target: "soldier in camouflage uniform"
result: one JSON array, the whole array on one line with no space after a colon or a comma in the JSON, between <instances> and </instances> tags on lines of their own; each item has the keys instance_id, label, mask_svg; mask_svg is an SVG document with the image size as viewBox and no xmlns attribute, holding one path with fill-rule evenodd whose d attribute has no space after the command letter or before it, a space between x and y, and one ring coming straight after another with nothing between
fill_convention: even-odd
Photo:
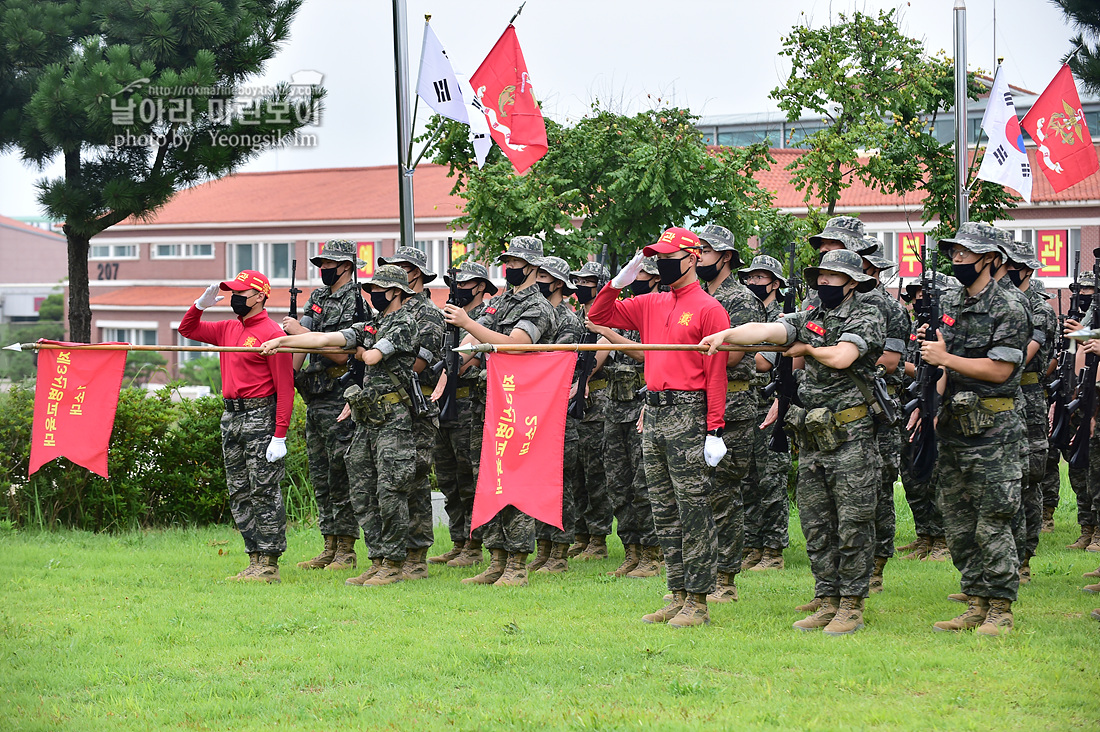
<instances>
[{"instance_id":1,"label":"soldier in camouflage uniform","mask_svg":"<svg viewBox=\"0 0 1100 732\"><path fill-rule=\"evenodd\" d=\"M1032 282L1033 272L1042 267L1032 245L1012 240L1010 232L1003 232L1006 237L1003 248L1008 251L1008 277L1026 296L1032 308L1032 334L1027 346L1024 370L1019 380L1024 404L1023 416L1027 432L1027 461L1023 465L1021 510L1017 520L1022 523L1022 542L1018 531L1017 550L1020 560L1020 582L1030 582L1030 559L1037 550L1043 515L1042 475L1045 469L1048 446L1049 418L1049 402L1043 384L1057 335L1057 316Z\"/></svg>"},{"instance_id":2,"label":"soldier in camouflage uniform","mask_svg":"<svg viewBox=\"0 0 1100 732\"><path fill-rule=\"evenodd\" d=\"M790 451L778 452L769 449L771 430L758 428L763 424L774 401L764 396L764 389L770 380L766 373L776 365L778 353L761 353L756 355L757 376L754 385L758 393L758 406L753 433L752 455L748 469L748 478L742 482L745 520L745 547L742 569L761 571L784 568L783 550L788 546L789 502L787 489L791 460ZM779 288L788 286L780 261L767 255L757 255L749 265L738 272L739 278L760 301L765 310L766 322L778 322L783 311L777 295Z\"/></svg>"},{"instance_id":3,"label":"soldier in camouflage uniform","mask_svg":"<svg viewBox=\"0 0 1100 732\"><path fill-rule=\"evenodd\" d=\"M757 392L752 386L757 377L754 355L743 352L728 352L727 387L723 438L728 452L716 469L712 504L718 535L718 557L716 589L707 599L713 602L730 602L738 599L735 577L741 570L742 550L744 542L744 511L742 495L742 483L749 474L757 411ZM733 234L726 228L711 224L700 231L700 263L697 270L707 292L725 308L733 327L749 323L766 321L765 311L761 303L732 273L744 264L735 246Z\"/></svg>"},{"instance_id":4,"label":"soldier in camouflage uniform","mask_svg":"<svg viewBox=\"0 0 1100 732\"><path fill-rule=\"evenodd\" d=\"M1007 290L990 279L1000 255L995 228L984 223L964 223L954 238L939 240L940 251L951 257L954 274L963 286L949 291L942 297L942 320L937 341L922 341L921 353L925 363L946 368L946 378L937 427L939 457L934 478L952 560L961 573L961 591L967 595L968 610L954 619L935 623L936 630L955 631L973 629L986 636L1010 631L1013 621L1011 609L1019 584L1019 562L1012 526L1021 501L1021 463L1026 433L1015 404L1027 346L1032 330L1027 313ZM924 325L917 333L923 338Z\"/></svg>"},{"instance_id":5,"label":"soldier in camouflage uniform","mask_svg":"<svg viewBox=\"0 0 1100 732\"><path fill-rule=\"evenodd\" d=\"M263 344L265 353L280 347L320 348L333 345L356 350L356 358L366 364L362 386L353 383L343 392L357 428L347 455L352 500L373 564L370 569L344 583L353 586L382 586L405 580L403 567L408 551L410 527L409 494L415 479L416 448L410 394L413 364L419 351L418 327L407 304L414 294L405 272L395 265L381 265L363 286L370 291L371 305L377 313L375 321L359 323L341 331L328 333L307 333L273 339Z\"/></svg>"},{"instance_id":6,"label":"soldier in camouflage uniform","mask_svg":"<svg viewBox=\"0 0 1100 732\"><path fill-rule=\"evenodd\" d=\"M318 527L324 539L324 550L312 559L297 564L298 568L340 570L355 568L358 560L353 547L360 533L351 503L348 477L344 459L355 429L354 421L336 419L346 406L340 379L347 371L348 356L311 354L298 354L294 354L295 384L306 405L305 437L310 477L318 509ZM354 274L366 264L356 256L356 243L345 240L334 240L325 243L319 255L310 260L320 271L323 284L312 292L304 307L301 321L285 316L282 325L287 334L339 331L356 323L356 312L366 313Z\"/></svg>"},{"instance_id":7,"label":"soldier in camouflage uniform","mask_svg":"<svg viewBox=\"0 0 1100 732\"><path fill-rule=\"evenodd\" d=\"M406 303L410 317L418 327L417 357L414 366L415 379L411 389L420 389L423 400L418 397L416 401L426 405L426 409L422 411L414 409L413 424L416 441L416 471L412 488L409 492L409 549L403 570L406 581L428 578L427 552L434 539L430 475L439 423L437 406L426 399L433 393L438 375L427 367L441 360L444 323L441 313L425 290L425 285L436 279L437 274L428 269L426 255L418 249L410 247L398 247L393 257L380 257L376 263L396 265L406 272L414 296Z\"/></svg>"},{"instance_id":8,"label":"soldier in camouflage uniform","mask_svg":"<svg viewBox=\"0 0 1100 732\"><path fill-rule=\"evenodd\" d=\"M472 510L476 486L473 461L480 453L480 442L476 454L473 448L474 431L480 434L483 417L475 420L475 399L477 395L480 370L472 364L461 371L455 394L457 416L454 421L441 423L434 454L438 490L444 494L453 549L428 559L429 563L445 563L449 566L471 566L482 561L480 531L477 538L470 538ZM455 305L462 308L475 320L483 316L486 308L485 297L497 294L498 288L492 282L484 265L468 260L458 267L453 284L448 274L443 277L449 286L455 286ZM442 396L446 383L447 373L442 373L432 396L433 401L438 401ZM455 343L461 342L467 333L459 330Z\"/></svg>"},{"instance_id":9,"label":"soldier in camouflage uniform","mask_svg":"<svg viewBox=\"0 0 1100 732\"><path fill-rule=\"evenodd\" d=\"M543 255L541 240L527 235L512 238L508 248L497 261L504 266L507 281L512 289L495 299L480 319L474 322L462 308L449 304L444 307L444 316L448 324L465 329L469 334L464 341L503 344L550 343L557 329L557 315L536 284L537 262ZM526 558L534 548L534 519L509 505L484 526L484 544L490 549L492 557L489 565L482 574L462 580L467 584L495 584L499 586L527 586ZM475 481L478 467L475 463Z\"/></svg>"},{"instance_id":10,"label":"soldier in camouflage uniform","mask_svg":"<svg viewBox=\"0 0 1100 732\"><path fill-rule=\"evenodd\" d=\"M604 458L603 433L609 400L607 375L598 369L592 369L587 386L587 395L584 399L584 414L579 426L580 448L578 477L576 483L576 542L567 555L582 561L608 558L606 538L612 532L613 506L608 492ZM582 307L577 314L584 323L588 304L611 277L606 267L596 262L586 262L579 270L570 272L576 298Z\"/></svg>"},{"instance_id":11,"label":"soldier in camouflage uniform","mask_svg":"<svg viewBox=\"0 0 1100 732\"><path fill-rule=\"evenodd\" d=\"M898 401L904 375L904 357L912 330L911 321L903 306L886 292L879 278L882 272L893 268L897 265L883 256L882 246L876 237L866 236L867 245L860 253L863 260L864 272L875 279L877 287L861 297L878 307L884 319L886 329L883 353L878 362L897 416L900 409ZM888 560L893 556L896 524L894 501L894 489L899 473L899 464L904 434L902 421L898 419L893 425L878 425L876 439L882 471L876 505L874 566L870 582L870 593L882 592L883 587L883 573Z\"/></svg>"}]
</instances>

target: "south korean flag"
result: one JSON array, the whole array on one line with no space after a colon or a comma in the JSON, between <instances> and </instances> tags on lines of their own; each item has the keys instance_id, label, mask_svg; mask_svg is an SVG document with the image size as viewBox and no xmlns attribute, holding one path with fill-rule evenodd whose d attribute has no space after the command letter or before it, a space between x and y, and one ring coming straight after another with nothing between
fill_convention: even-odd
<instances>
[{"instance_id":1,"label":"south korean flag","mask_svg":"<svg viewBox=\"0 0 1100 732\"><path fill-rule=\"evenodd\" d=\"M1001 69L998 68L982 122L982 127L988 137L986 149L977 177L981 179L991 181L1016 190L1026 202L1030 203L1032 191L1032 176L1021 129L1013 102L1013 98Z\"/></svg>"},{"instance_id":2,"label":"south korean flag","mask_svg":"<svg viewBox=\"0 0 1100 732\"><path fill-rule=\"evenodd\" d=\"M468 125L470 129L470 137L479 169L483 166L492 142L487 121L484 115L470 104L476 98L468 80L456 73L446 52L429 24L425 23L424 38L417 85L417 93L432 110L441 116Z\"/></svg>"}]
</instances>

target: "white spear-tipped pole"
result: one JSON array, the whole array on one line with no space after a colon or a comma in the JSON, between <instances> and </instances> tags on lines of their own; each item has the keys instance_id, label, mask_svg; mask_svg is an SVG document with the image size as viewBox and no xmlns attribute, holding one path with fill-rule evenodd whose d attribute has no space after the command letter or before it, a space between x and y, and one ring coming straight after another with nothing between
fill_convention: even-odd
<instances>
[{"instance_id":1,"label":"white spear-tipped pole","mask_svg":"<svg viewBox=\"0 0 1100 732\"><path fill-rule=\"evenodd\" d=\"M956 167L957 227L967 222L969 214L968 195L966 180L968 168L967 153L967 61L966 8L964 0L956 0L953 11L954 17L954 56L955 92L955 145Z\"/></svg>"}]
</instances>

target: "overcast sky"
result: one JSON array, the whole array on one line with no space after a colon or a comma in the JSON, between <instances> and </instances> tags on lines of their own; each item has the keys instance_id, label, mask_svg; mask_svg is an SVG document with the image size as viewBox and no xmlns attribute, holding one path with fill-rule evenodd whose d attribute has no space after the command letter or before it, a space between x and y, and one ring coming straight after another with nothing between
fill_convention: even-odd
<instances>
[{"instance_id":1,"label":"overcast sky","mask_svg":"<svg viewBox=\"0 0 1100 732\"><path fill-rule=\"evenodd\" d=\"M748 114L776 110L768 93L783 81L789 68L778 54L781 38L795 24L825 25L840 12L900 8L902 30L923 41L929 53L952 50L953 0L913 0L901 3L870 0L773 0L769 2L715 0L529 0L515 26L543 112L563 123L584 114L594 100L627 114L658 105L657 98L703 115ZM321 71L328 95L316 147L265 152L242 169L250 171L396 164L396 132L392 3L388 0L306 0L292 27L291 38L265 71L264 81L288 81L297 70ZM993 70L995 54L1003 57L1009 83L1040 92L1056 73L1072 32L1058 9L1044 0L996 0L996 34L993 21L994 0L966 0L970 69ZM521 0L407 0L410 83L415 85L425 13L432 13L432 26L460 73L472 74L505 27ZM44 175L58 176L60 164L39 172L24 165L15 154L0 155L0 215L42 216L32 185ZM427 116L422 104L418 130Z\"/></svg>"}]
</instances>

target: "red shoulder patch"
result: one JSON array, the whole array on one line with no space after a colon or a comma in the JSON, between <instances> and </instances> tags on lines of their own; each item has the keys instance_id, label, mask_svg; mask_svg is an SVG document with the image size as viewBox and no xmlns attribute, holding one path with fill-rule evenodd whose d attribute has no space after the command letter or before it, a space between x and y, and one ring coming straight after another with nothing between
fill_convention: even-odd
<instances>
[{"instance_id":1,"label":"red shoulder patch","mask_svg":"<svg viewBox=\"0 0 1100 732\"><path fill-rule=\"evenodd\" d=\"M910 335L909 339L910 341L914 341L917 340L917 337L915 333L914 333Z\"/></svg>"},{"instance_id":2,"label":"red shoulder patch","mask_svg":"<svg viewBox=\"0 0 1100 732\"><path fill-rule=\"evenodd\" d=\"M806 327L811 331L820 336L824 336L827 330L821 325L811 321L812 322L807 322Z\"/></svg>"},{"instance_id":3,"label":"red shoulder patch","mask_svg":"<svg viewBox=\"0 0 1100 732\"><path fill-rule=\"evenodd\" d=\"M949 315L945 313L942 317L942 321L945 325L949 326L953 326L956 322L954 318Z\"/></svg>"},{"instance_id":4,"label":"red shoulder patch","mask_svg":"<svg viewBox=\"0 0 1100 732\"><path fill-rule=\"evenodd\" d=\"M807 305L806 310L809 311L815 309L815 306L811 304L812 305Z\"/></svg>"},{"instance_id":5,"label":"red shoulder patch","mask_svg":"<svg viewBox=\"0 0 1100 732\"><path fill-rule=\"evenodd\" d=\"M368 325L364 327L365 331L373 335L376 334L377 331L375 327Z\"/></svg>"},{"instance_id":6,"label":"red shoulder patch","mask_svg":"<svg viewBox=\"0 0 1100 732\"><path fill-rule=\"evenodd\" d=\"M494 307L488 307L484 310L486 314L495 314L498 310Z\"/></svg>"}]
</instances>

